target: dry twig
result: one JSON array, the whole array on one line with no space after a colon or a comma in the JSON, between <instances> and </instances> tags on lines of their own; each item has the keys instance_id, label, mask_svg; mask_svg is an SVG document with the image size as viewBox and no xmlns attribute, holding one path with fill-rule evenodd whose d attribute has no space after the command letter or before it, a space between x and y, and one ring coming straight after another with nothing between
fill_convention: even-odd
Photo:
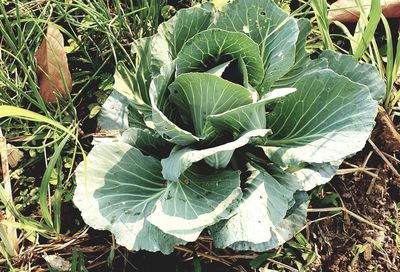
<instances>
[{"instance_id":1,"label":"dry twig","mask_svg":"<svg viewBox=\"0 0 400 272\"><path fill-rule=\"evenodd\" d=\"M373 223L360 216L344 207L333 207L329 208L311 208L306 211L311 212L336 212L340 211L348 214L361 222L362 222L382 231L386 231L384 230L386 229Z\"/></svg>"},{"instance_id":2,"label":"dry twig","mask_svg":"<svg viewBox=\"0 0 400 272\"><path fill-rule=\"evenodd\" d=\"M388 166L391 170L395 176L400 177L400 175L397 170L396 170L392 164L386 157L379 149L371 139L368 139L368 141L374 150L377 155L382 158L382 159Z\"/></svg>"}]
</instances>

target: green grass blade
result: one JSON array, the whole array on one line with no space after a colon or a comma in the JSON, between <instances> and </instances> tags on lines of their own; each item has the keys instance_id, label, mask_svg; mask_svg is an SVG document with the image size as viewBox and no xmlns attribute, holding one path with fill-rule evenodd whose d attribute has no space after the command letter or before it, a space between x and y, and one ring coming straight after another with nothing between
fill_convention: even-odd
<instances>
[{"instance_id":1,"label":"green grass blade","mask_svg":"<svg viewBox=\"0 0 400 272\"><path fill-rule=\"evenodd\" d=\"M394 82L393 75L394 65L393 44L392 36L390 27L385 17L382 14L381 18L385 29L386 34L387 46L387 56L386 73L387 79L386 86L386 90L384 98L385 104L386 109L389 105L392 87Z\"/></svg>"},{"instance_id":2,"label":"green grass blade","mask_svg":"<svg viewBox=\"0 0 400 272\"><path fill-rule=\"evenodd\" d=\"M62 198L63 194L62 179L62 170L63 172L62 165L62 160L60 156L57 160L56 166L57 178L57 183L55 191L53 197L52 205L53 207L53 218L54 226L56 233L60 233L61 225L61 208L63 199Z\"/></svg>"},{"instance_id":3,"label":"green grass blade","mask_svg":"<svg viewBox=\"0 0 400 272\"><path fill-rule=\"evenodd\" d=\"M42 123L46 123L64 132L73 137L75 137L75 135L67 128L58 122L42 115L29 110L28 110L13 106L3 105L4 106L0 106L0 118L5 117L12 117L19 118L27 120L34 121Z\"/></svg>"},{"instance_id":4,"label":"green grass blade","mask_svg":"<svg viewBox=\"0 0 400 272\"><path fill-rule=\"evenodd\" d=\"M33 224L26 224L13 221L6 220L2 220L1 223L3 225L11 227L18 229L27 231L32 232L42 233L46 233L48 230L41 228Z\"/></svg>"},{"instance_id":5,"label":"green grass blade","mask_svg":"<svg viewBox=\"0 0 400 272\"><path fill-rule=\"evenodd\" d=\"M10 201L7 193L3 187L4 186L0 185L0 201L10 212L16 219L17 220L21 222L22 226L25 225L22 229L31 228L35 228L37 232L45 233L46 232L48 233L52 231L47 225L35 221L22 215L12 202ZM8 222L4 220L1 222L5 224Z\"/></svg>"},{"instance_id":6,"label":"green grass blade","mask_svg":"<svg viewBox=\"0 0 400 272\"><path fill-rule=\"evenodd\" d=\"M330 36L329 31L329 24L328 15L327 17L328 11L327 4L326 0L312 0L310 4L314 11L318 26L319 30L320 30L325 49L328 49L335 50L335 48Z\"/></svg>"},{"instance_id":7,"label":"green grass blade","mask_svg":"<svg viewBox=\"0 0 400 272\"><path fill-rule=\"evenodd\" d=\"M197 255L198 254L194 254L193 260L194 272L202 272L202 269L200 260Z\"/></svg>"},{"instance_id":8,"label":"green grass blade","mask_svg":"<svg viewBox=\"0 0 400 272\"><path fill-rule=\"evenodd\" d=\"M53 154L48 164L41 183L40 189L40 193L39 202L41 210L42 215L47 224L50 226L58 233L55 225L52 219L51 213L48 207L48 188L51 177L52 172L55 167L57 162L60 158L62 151L69 139L69 135L66 135L59 145L58 145Z\"/></svg>"},{"instance_id":9,"label":"green grass blade","mask_svg":"<svg viewBox=\"0 0 400 272\"><path fill-rule=\"evenodd\" d=\"M398 37L396 50L394 62L393 67L392 76L391 74L392 78L391 86L393 86L394 81L395 81L399 71L400 67L400 33L399 31ZM390 93L386 98L386 99L388 102L388 107L386 107L386 108L390 114L391 113L394 107L400 99L400 92L398 92L390 104Z\"/></svg>"},{"instance_id":10,"label":"green grass blade","mask_svg":"<svg viewBox=\"0 0 400 272\"><path fill-rule=\"evenodd\" d=\"M77 265L77 260L78 256L76 251L74 248L72 252L71 263L71 272L78 272L77 269L78 263Z\"/></svg>"},{"instance_id":11,"label":"green grass blade","mask_svg":"<svg viewBox=\"0 0 400 272\"><path fill-rule=\"evenodd\" d=\"M354 53L354 57L357 59L360 59L364 53L367 48L368 48L370 43L374 37L374 34L380 20L381 15L382 13L382 9L380 4L380 0L371 0L371 7L370 11L369 16L370 19L366 25L365 31L363 32L360 43L358 44L357 48ZM360 0L356 0L357 4L361 10L360 15L360 20L366 19L365 18L364 10L362 7Z\"/></svg>"}]
</instances>

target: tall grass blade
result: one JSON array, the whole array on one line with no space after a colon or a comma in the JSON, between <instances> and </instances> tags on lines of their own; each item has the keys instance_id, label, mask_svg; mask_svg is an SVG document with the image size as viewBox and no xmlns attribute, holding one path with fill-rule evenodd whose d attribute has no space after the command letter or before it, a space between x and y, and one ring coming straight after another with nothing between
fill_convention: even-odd
<instances>
[{"instance_id":1,"label":"tall grass blade","mask_svg":"<svg viewBox=\"0 0 400 272\"><path fill-rule=\"evenodd\" d=\"M53 170L55 167L57 162L60 158L62 151L68 141L70 137L67 134L57 147L54 152L48 164L45 172L43 176L39 192L40 192L39 202L41 210L42 215L47 224L54 229L57 234L59 230L59 226L55 226L52 218L50 210L48 206L48 192L48 188ZM61 215L59 214L54 215L58 218ZM59 219L56 220L59 221Z\"/></svg>"},{"instance_id":2,"label":"tall grass blade","mask_svg":"<svg viewBox=\"0 0 400 272\"><path fill-rule=\"evenodd\" d=\"M400 68L400 28L399 30L397 44L394 62L393 66L392 77L392 81L391 88L393 85L394 81L395 81L398 74L399 74ZM385 106L387 101L387 105L385 108L387 109L388 113L391 113L393 109L400 99L400 92L397 92L397 93L394 98L390 104L390 94L386 97Z\"/></svg>"},{"instance_id":3,"label":"tall grass blade","mask_svg":"<svg viewBox=\"0 0 400 272\"><path fill-rule=\"evenodd\" d=\"M325 49L328 49L335 50L335 48L329 33L329 26L328 13L327 2L324 0L312 0L310 4L314 11L318 26L319 30L320 30Z\"/></svg>"},{"instance_id":4,"label":"tall grass blade","mask_svg":"<svg viewBox=\"0 0 400 272\"><path fill-rule=\"evenodd\" d=\"M391 92L394 81L393 75L394 67L394 62L393 41L390 27L385 17L382 14L381 18L385 29L386 34L387 46L387 54L386 75L387 79L386 86L386 90L384 99L385 107L386 109L389 105L389 104L391 96Z\"/></svg>"},{"instance_id":5,"label":"tall grass blade","mask_svg":"<svg viewBox=\"0 0 400 272\"><path fill-rule=\"evenodd\" d=\"M371 0L371 7L369 15L369 22L366 16L360 0L355 0L360 9L360 19L359 23L366 25L365 29L362 33L359 43L356 49L353 54L356 59L360 59L368 47L370 43L374 37L374 34L380 20L382 12L382 9L380 4L380 0Z\"/></svg>"}]
</instances>

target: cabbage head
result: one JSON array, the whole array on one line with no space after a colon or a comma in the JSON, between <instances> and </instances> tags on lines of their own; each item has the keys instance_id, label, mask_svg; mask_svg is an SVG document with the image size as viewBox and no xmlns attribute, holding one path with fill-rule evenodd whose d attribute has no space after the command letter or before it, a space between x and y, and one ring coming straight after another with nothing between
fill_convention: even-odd
<instances>
[{"instance_id":1,"label":"cabbage head","mask_svg":"<svg viewBox=\"0 0 400 272\"><path fill-rule=\"evenodd\" d=\"M216 247L243 250L263 251L276 247L290 238L304 226L308 201L307 191L330 180L343 160L362 149L372 130L379 102L384 92L384 84L372 65L357 63L353 57L326 50L312 60L304 47L311 27L307 19L295 19L276 6L272 0L235 0L217 11L210 5L182 9L173 17L159 26L157 35L136 40L132 45L132 54L117 65L113 92L104 105L99 120L100 130L119 132L120 136L112 139L98 138L86 161L81 163L76 172L77 186L73 202L79 208L86 223L96 229L109 230L120 244L131 250L160 251L167 254L173 251L175 245L195 241L204 230L210 234Z\"/></svg>"}]
</instances>

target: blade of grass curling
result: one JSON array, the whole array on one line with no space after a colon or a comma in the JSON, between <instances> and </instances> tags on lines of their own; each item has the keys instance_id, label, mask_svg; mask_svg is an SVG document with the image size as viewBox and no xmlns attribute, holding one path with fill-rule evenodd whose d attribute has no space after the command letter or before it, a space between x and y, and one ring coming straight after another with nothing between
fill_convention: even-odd
<instances>
[{"instance_id":1,"label":"blade of grass curling","mask_svg":"<svg viewBox=\"0 0 400 272\"><path fill-rule=\"evenodd\" d=\"M87 178L86 174L87 170L86 153L78 139L78 134L74 134L72 131L56 121L34 112L16 107L12 106L0 106L0 117L12 117L21 118L38 122L46 123L68 134L71 138L75 139L75 144L78 145L82 153L85 177L85 181ZM47 196L47 191L46 194Z\"/></svg>"},{"instance_id":2,"label":"blade of grass curling","mask_svg":"<svg viewBox=\"0 0 400 272\"><path fill-rule=\"evenodd\" d=\"M347 39L350 43L351 47L351 50L354 52L356 48L355 43L356 43L356 39L355 38L350 32L346 25L338 21L333 21L333 25L334 24L342 30L344 34L342 37Z\"/></svg>"},{"instance_id":3,"label":"blade of grass curling","mask_svg":"<svg viewBox=\"0 0 400 272\"><path fill-rule=\"evenodd\" d=\"M42 123L46 123L68 134L72 137L76 136L68 129L64 126L58 122L42 115L29 110L28 110L13 106L3 105L4 106L0 106L0 118L5 117L15 117L38 122Z\"/></svg>"},{"instance_id":4,"label":"blade of grass curling","mask_svg":"<svg viewBox=\"0 0 400 272\"><path fill-rule=\"evenodd\" d=\"M40 233L46 233L48 230L38 227L32 224L31 225L17 222L6 220L2 220L1 223L2 225L14 227L14 228L22 230Z\"/></svg>"},{"instance_id":5,"label":"blade of grass curling","mask_svg":"<svg viewBox=\"0 0 400 272\"><path fill-rule=\"evenodd\" d=\"M74 134L73 130L67 128L58 122L35 112L28 110L13 106L4 105L0 107L0 118L5 117L10 117L19 118L36 122L45 123L66 133L72 138L75 139L76 144L78 145L82 153L83 159L86 162L86 154L84 150L77 137L78 134Z\"/></svg>"}]
</instances>

